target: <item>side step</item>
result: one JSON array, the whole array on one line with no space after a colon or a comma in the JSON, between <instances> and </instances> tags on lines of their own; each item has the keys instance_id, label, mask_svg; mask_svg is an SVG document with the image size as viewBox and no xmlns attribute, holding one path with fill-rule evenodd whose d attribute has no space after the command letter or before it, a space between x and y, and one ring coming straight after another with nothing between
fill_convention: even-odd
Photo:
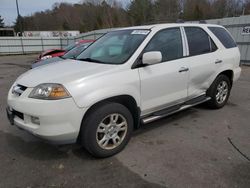
<instances>
[{"instance_id":1,"label":"side step","mask_svg":"<svg viewBox=\"0 0 250 188\"><path fill-rule=\"evenodd\" d=\"M204 95L201 96L196 98L195 98L185 102L182 104L176 105L159 111L155 112L152 114L143 118L142 119L142 123L146 124L162 118L170 115L175 113L189 108L194 106L205 102L211 99L211 97L208 97Z\"/></svg>"}]
</instances>

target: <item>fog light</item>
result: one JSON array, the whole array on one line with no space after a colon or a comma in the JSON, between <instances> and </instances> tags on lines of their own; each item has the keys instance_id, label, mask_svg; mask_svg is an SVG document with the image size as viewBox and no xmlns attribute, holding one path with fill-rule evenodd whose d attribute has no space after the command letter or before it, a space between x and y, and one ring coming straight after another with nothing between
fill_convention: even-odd
<instances>
[{"instance_id":1,"label":"fog light","mask_svg":"<svg viewBox=\"0 0 250 188\"><path fill-rule=\"evenodd\" d=\"M31 122L34 124L40 125L40 121L38 117L31 116Z\"/></svg>"}]
</instances>

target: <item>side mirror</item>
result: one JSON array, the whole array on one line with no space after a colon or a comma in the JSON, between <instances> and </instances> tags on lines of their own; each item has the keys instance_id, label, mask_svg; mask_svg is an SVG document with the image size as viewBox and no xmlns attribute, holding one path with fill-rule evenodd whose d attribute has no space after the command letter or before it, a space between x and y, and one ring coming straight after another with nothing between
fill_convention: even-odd
<instances>
[{"instance_id":1,"label":"side mirror","mask_svg":"<svg viewBox=\"0 0 250 188\"><path fill-rule=\"evenodd\" d=\"M162 61L162 55L160 51L150 51L152 52L147 52L143 54L142 61L143 64L147 65L151 65L159 63Z\"/></svg>"}]
</instances>

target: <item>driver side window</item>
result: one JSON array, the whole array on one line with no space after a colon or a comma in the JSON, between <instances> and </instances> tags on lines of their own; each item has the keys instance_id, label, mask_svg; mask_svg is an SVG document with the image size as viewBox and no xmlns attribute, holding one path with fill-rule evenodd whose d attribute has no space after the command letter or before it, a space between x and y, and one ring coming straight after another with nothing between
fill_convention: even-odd
<instances>
[{"instance_id":1,"label":"driver side window","mask_svg":"<svg viewBox=\"0 0 250 188\"><path fill-rule=\"evenodd\" d=\"M164 62L176 59L181 58L183 57L183 53L182 38L180 28L171 28L169 29L165 29L158 32L151 40L145 49L144 52L156 51L160 51L162 54L162 62Z\"/></svg>"}]
</instances>

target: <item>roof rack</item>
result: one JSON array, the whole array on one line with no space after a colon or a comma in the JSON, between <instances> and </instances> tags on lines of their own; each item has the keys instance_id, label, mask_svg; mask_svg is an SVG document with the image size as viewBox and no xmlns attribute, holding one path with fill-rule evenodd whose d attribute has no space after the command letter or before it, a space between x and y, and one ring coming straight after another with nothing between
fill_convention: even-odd
<instances>
[{"instance_id":1,"label":"roof rack","mask_svg":"<svg viewBox=\"0 0 250 188\"><path fill-rule=\"evenodd\" d=\"M207 21L205 20L200 20L199 23L202 24L207 24Z\"/></svg>"},{"instance_id":2,"label":"roof rack","mask_svg":"<svg viewBox=\"0 0 250 188\"><path fill-rule=\"evenodd\" d=\"M178 19L177 18L176 23L184 23L186 22L182 19Z\"/></svg>"}]
</instances>

